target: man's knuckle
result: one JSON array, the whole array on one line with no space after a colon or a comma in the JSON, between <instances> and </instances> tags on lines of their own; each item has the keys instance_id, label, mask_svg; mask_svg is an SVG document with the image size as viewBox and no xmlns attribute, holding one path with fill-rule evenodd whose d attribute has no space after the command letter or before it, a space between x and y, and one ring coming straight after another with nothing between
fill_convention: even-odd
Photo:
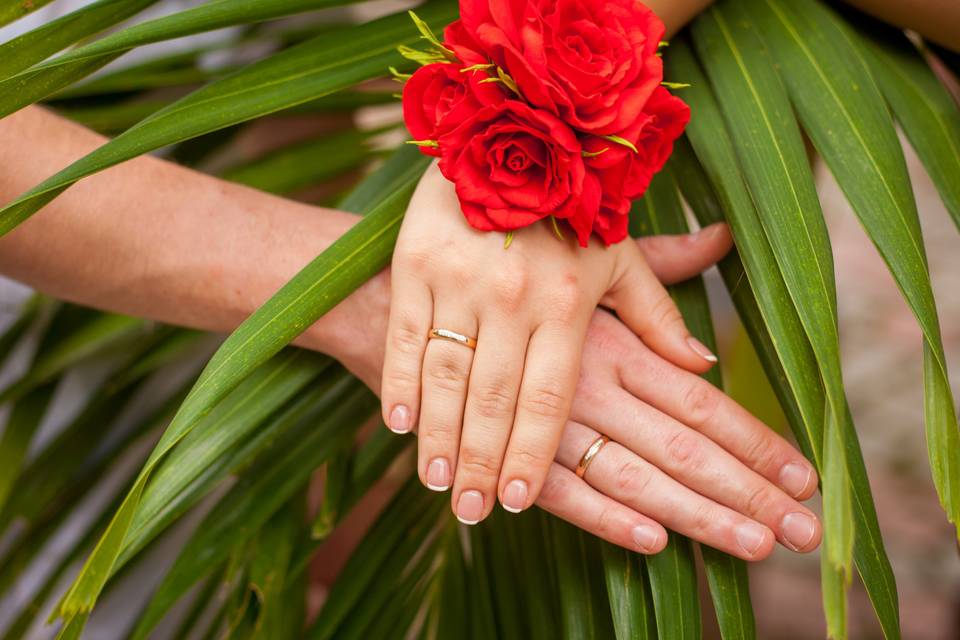
<instances>
[{"instance_id":1,"label":"man's knuckle","mask_svg":"<svg viewBox=\"0 0 960 640\"><path fill-rule=\"evenodd\" d=\"M612 507L605 506L600 509L596 517L596 532L603 537L609 537L616 531L618 519L616 512Z\"/></svg>"},{"instance_id":2,"label":"man's knuckle","mask_svg":"<svg viewBox=\"0 0 960 640\"><path fill-rule=\"evenodd\" d=\"M773 495L767 487L759 486L748 491L744 504L747 514L763 514L769 512L775 500Z\"/></svg>"},{"instance_id":3,"label":"man's knuckle","mask_svg":"<svg viewBox=\"0 0 960 640\"><path fill-rule=\"evenodd\" d=\"M777 457L777 449L774 441L769 434L761 432L751 437L747 438L743 455L746 462L754 469L762 471L774 465Z\"/></svg>"},{"instance_id":4,"label":"man's knuckle","mask_svg":"<svg viewBox=\"0 0 960 640\"><path fill-rule=\"evenodd\" d=\"M665 449L668 457L679 467L686 467L697 464L701 457L701 443L697 435L693 432L685 430L680 430L668 438Z\"/></svg>"},{"instance_id":5,"label":"man's knuckle","mask_svg":"<svg viewBox=\"0 0 960 640\"><path fill-rule=\"evenodd\" d=\"M643 495L651 479L651 472L645 466L634 460L626 460L619 464L614 474L613 479L614 485L621 494L636 496Z\"/></svg>"},{"instance_id":6,"label":"man's knuckle","mask_svg":"<svg viewBox=\"0 0 960 640\"><path fill-rule=\"evenodd\" d=\"M683 407L686 418L694 425L701 425L707 423L715 414L718 407L719 398L715 389L705 382L698 380L693 384L692 383L683 395Z\"/></svg>"}]
</instances>

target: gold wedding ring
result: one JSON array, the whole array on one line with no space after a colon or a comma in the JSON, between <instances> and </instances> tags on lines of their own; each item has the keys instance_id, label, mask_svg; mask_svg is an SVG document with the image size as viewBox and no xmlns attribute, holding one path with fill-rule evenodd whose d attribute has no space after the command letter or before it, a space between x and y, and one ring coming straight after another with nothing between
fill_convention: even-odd
<instances>
[{"instance_id":1,"label":"gold wedding ring","mask_svg":"<svg viewBox=\"0 0 960 640\"><path fill-rule=\"evenodd\" d=\"M474 350L476 349L477 343L476 339L467 336L447 329L437 328L432 328L429 333L429 339L441 339L455 342Z\"/></svg>"},{"instance_id":2,"label":"gold wedding ring","mask_svg":"<svg viewBox=\"0 0 960 640\"><path fill-rule=\"evenodd\" d=\"M606 436L600 436L589 446L583 455L575 470L576 475L581 479L584 475L588 467L604 445L609 442L609 438Z\"/></svg>"}]
</instances>

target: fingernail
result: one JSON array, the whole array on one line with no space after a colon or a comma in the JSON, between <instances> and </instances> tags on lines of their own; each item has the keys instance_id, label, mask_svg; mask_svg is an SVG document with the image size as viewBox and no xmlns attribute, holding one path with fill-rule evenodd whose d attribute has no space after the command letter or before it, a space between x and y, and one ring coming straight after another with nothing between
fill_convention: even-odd
<instances>
[{"instance_id":1,"label":"fingernail","mask_svg":"<svg viewBox=\"0 0 960 640\"><path fill-rule=\"evenodd\" d=\"M697 241L705 239L709 239L717 235L721 230L723 226L723 223L714 223L696 231L692 236L693 241Z\"/></svg>"},{"instance_id":2,"label":"fingernail","mask_svg":"<svg viewBox=\"0 0 960 640\"><path fill-rule=\"evenodd\" d=\"M691 349L701 357L709 362L714 363L718 361L717 357L702 343L694 337L691 336L687 338L687 342Z\"/></svg>"},{"instance_id":3,"label":"fingernail","mask_svg":"<svg viewBox=\"0 0 960 640\"><path fill-rule=\"evenodd\" d=\"M754 555L763 543L765 535L764 528L757 524L750 522L746 522L737 526L735 530L735 536L740 547L749 555Z\"/></svg>"},{"instance_id":4,"label":"fingernail","mask_svg":"<svg viewBox=\"0 0 960 640\"><path fill-rule=\"evenodd\" d=\"M468 525L475 525L481 520L483 513L484 502L482 494L478 491L474 490L467 490L462 493L458 499L456 517L461 522Z\"/></svg>"},{"instance_id":5,"label":"fingernail","mask_svg":"<svg viewBox=\"0 0 960 640\"><path fill-rule=\"evenodd\" d=\"M409 409L403 405L396 405L390 413L388 427L394 432L399 434L408 433L411 429Z\"/></svg>"},{"instance_id":6,"label":"fingernail","mask_svg":"<svg viewBox=\"0 0 960 640\"><path fill-rule=\"evenodd\" d=\"M655 528L645 524L641 524L633 528L631 533L634 542L640 551L647 552L652 552L658 545L660 537L659 533Z\"/></svg>"},{"instance_id":7,"label":"fingernail","mask_svg":"<svg viewBox=\"0 0 960 640\"><path fill-rule=\"evenodd\" d=\"M782 534L786 543L795 551L806 549L814 537L816 530L816 525L812 517L807 514L800 512L794 512L786 515L783 519L781 525Z\"/></svg>"},{"instance_id":8,"label":"fingernail","mask_svg":"<svg viewBox=\"0 0 960 640\"><path fill-rule=\"evenodd\" d=\"M782 469L779 475L780 485L787 493L796 498L804 494L806 491L812 475L812 469L808 466L800 463L792 462L785 465Z\"/></svg>"},{"instance_id":9,"label":"fingernail","mask_svg":"<svg viewBox=\"0 0 960 640\"><path fill-rule=\"evenodd\" d=\"M435 458L429 463L427 471L427 487L431 490L440 492L445 491L450 488L450 466L447 460L443 458Z\"/></svg>"},{"instance_id":10,"label":"fingernail","mask_svg":"<svg viewBox=\"0 0 960 640\"><path fill-rule=\"evenodd\" d=\"M504 489L502 505L506 510L514 513L518 513L525 509L527 505L528 487L525 481L517 479L510 482Z\"/></svg>"}]
</instances>

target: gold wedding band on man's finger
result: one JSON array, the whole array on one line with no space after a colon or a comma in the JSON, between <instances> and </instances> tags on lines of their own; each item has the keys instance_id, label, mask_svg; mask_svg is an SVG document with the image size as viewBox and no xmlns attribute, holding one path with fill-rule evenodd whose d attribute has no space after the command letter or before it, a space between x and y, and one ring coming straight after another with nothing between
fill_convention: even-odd
<instances>
[{"instance_id":1,"label":"gold wedding band on man's finger","mask_svg":"<svg viewBox=\"0 0 960 640\"><path fill-rule=\"evenodd\" d=\"M601 435L587 448L580 460L575 470L577 477L582 478L590 464L605 444L610 441L607 436Z\"/></svg>"}]
</instances>

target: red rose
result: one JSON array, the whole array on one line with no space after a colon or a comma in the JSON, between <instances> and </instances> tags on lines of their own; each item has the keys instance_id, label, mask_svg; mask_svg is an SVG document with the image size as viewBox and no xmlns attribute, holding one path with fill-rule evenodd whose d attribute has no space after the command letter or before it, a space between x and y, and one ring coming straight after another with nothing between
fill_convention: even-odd
<instances>
[{"instance_id":1,"label":"red rose","mask_svg":"<svg viewBox=\"0 0 960 640\"><path fill-rule=\"evenodd\" d=\"M499 103L484 106L463 123L439 137L440 160L439 167L444 176L454 183L464 215L473 227L482 230L509 231L527 226L550 215L587 229L587 239L599 201L599 191L590 188L585 195L585 172L580 143L573 131L555 116L516 100L505 100Z\"/></svg>"},{"instance_id":2,"label":"red rose","mask_svg":"<svg viewBox=\"0 0 960 640\"><path fill-rule=\"evenodd\" d=\"M664 30L663 24L653 12L636 0L460 0L462 26L454 29L461 51L478 48L494 63L502 67L515 80L524 99L557 115L574 128L599 134L616 134L630 125L662 80L662 63L656 52Z\"/></svg>"},{"instance_id":3,"label":"red rose","mask_svg":"<svg viewBox=\"0 0 960 640\"><path fill-rule=\"evenodd\" d=\"M405 123L414 140L435 140L447 130L455 126L472 115L485 104L502 100L506 97L503 89L488 83L480 84L475 72L462 72L462 66L449 63L435 63L420 67L404 85L402 105ZM428 147L419 147L423 153L439 157L439 149Z\"/></svg>"},{"instance_id":4,"label":"red rose","mask_svg":"<svg viewBox=\"0 0 960 640\"><path fill-rule=\"evenodd\" d=\"M662 87L658 87L645 106L643 112L620 136L635 146L637 151L605 139L592 136L584 140L583 146L588 155L600 153L586 160L588 172L597 176L603 196L594 229L607 245L618 242L626 236L631 200L641 197L646 190L654 174L661 170L672 153L674 141L681 135L690 117L689 107L681 100Z\"/></svg>"}]
</instances>

